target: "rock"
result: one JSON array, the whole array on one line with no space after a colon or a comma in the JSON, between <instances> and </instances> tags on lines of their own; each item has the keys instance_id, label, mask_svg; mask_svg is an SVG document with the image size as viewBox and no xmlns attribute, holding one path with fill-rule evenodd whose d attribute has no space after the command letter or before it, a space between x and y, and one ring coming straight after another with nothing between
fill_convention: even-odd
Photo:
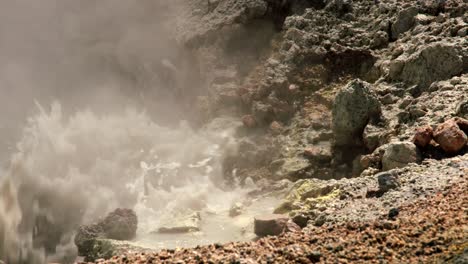
<instances>
[{"instance_id":1,"label":"rock","mask_svg":"<svg viewBox=\"0 0 468 264\"><path fill-rule=\"evenodd\" d=\"M340 16L352 11L352 1L348 0L328 0L325 9L326 10L330 12L332 12Z\"/></svg>"},{"instance_id":2,"label":"rock","mask_svg":"<svg viewBox=\"0 0 468 264\"><path fill-rule=\"evenodd\" d=\"M106 238L117 240L129 240L133 239L136 235L138 220L136 214L133 210L129 209L117 209L112 212L102 221L101 225L105 234Z\"/></svg>"},{"instance_id":3,"label":"rock","mask_svg":"<svg viewBox=\"0 0 468 264\"><path fill-rule=\"evenodd\" d=\"M435 141L439 144L444 151L449 154L454 154L458 152L463 148L464 148L467 143L467 136L459 127L456 122L452 119L438 126L434 132L434 137Z\"/></svg>"},{"instance_id":4,"label":"rock","mask_svg":"<svg viewBox=\"0 0 468 264\"><path fill-rule=\"evenodd\" d=\"M276 176L278 179L287 178L296 178L300 175L311 166L309 160L302 157L291 157L293 158L289 158L282 160L284 161L281 165L276 172Z\"/></svg>"},{"instance_id":5,"label":"rock","mask_svg":"<svg viewBox=\"0 0 468 264\"><path fill-rule=\"evenodd\" d=\"M427 125L428 126L425 126L417 128L415 134L413 138L413 143L417 146L423 148L427 146L431 141L433 137L433 130L431 126Z\"/></svg>"},{"instance_id":6,"label":"rock","mask_svg":"<svg viewBox=\"0 0 468 264\"><path fill-rule=\"evenodd\" d=\"M463 118L468 119L468 100L466 100L462 102L457 106L456 112L456 115Z\"/></svg>"},{"instance_id":7,"label":"rock","mask_svg":"<svg viewBox=\"0 0 468 264\"><path fill-rule=\"evenodd\" d=\"M418 8L413 6L412 6L405 9L401 10L398 14L396 21L392 25L391 30L393 39L398 39L399 35L409 30L414 25L415 21L415 17L418 13Z\"/></svg>"},{"instance_id":8,"label":"rock","mask_svg":"<svg viewBox=\"0 0 468 264\"><path fill-rule=\"evenodd\" d=\"M303 214L296 214L292 219L292 221L298 225L299 227L304 228L306 227L310 218Z\"/></svg>"},{"instance_id":9,"label":"rock","mask_svg":"<svg viewBox=\"0 0 468 264\"><path fill-rule=\"evenodd\" d=\"M244 126L248 128L252 128L256 126L257 124L256 120L255 119L252 115L244 115L242 118L242 122Z\"/></svg>"},{"instance_id":10,"label":"rock","mask_svg":"<svg viewBox=\"0 0 468 264\"><path fill-rule=\"evenodd\" d=\"M200 228L201 216L199 212L197 212L187 216L183 216L178 219L171 219L171 221L158 228L157 233L168 233L172 234L181 233L187 233L200 231Z\"/></svg>"},{"instance_id":11,"label":"rock","mask_svg":"<svg viewBox=\"0 0 468 264\"><path fill-rule=\"evenodd\" d=\"M468 120L463 118L457 117L456 117L453 119L454 121L463 132L464 130L464 133L468 135Z\"/></svg>"},{"instance_id":12,"label":"rock","mask_svg":"<svg viewBox=\"0 0 468 264\"><path fill-rule=\"evenodd\" d=\"M258 216L254 218L254 231L256 235L260 237L269 236L276 236L282 234L283 232L287 232L296 231L300 230L300 227L292 221L287 216L278 214L269 214L267 215Z\"/></svg>"},{"instance_id":13,"label":"rock","mask_svg":"<svg viewBox=\"0 0 468 264\"><path fill-rule=\"evenodd\" d=\"M332 112L333 120L332 125L332 129L334 133L336 146L347 146L360 145L362 142L362 134L364 129L370 120L376 120L380 118L381 110L381 105L375 94L371 92L371 87L369 83L357 79L350 82L339 92L334 101Z\"/></svg>"},{"instance_id":14,"label":"rock","mask_svg":"<svg viewBox=\"0 0 468 264\"><path fill-rule=\"evenodd\" d=\"M97 224L93 224L87 226L85 225L80 227L74 239L75 245L77 246L79 255L86 256L88 256L92 250L94 241L96 238L103 237L103 229L101 225Z\"/></svg>"},{"instance_id":15,"label":"rock","mask_svg":"<svg viewBox=\"0 0 468 264\"><path fill-rule=\"evenodd\" d=\"M87 262L94 262L100 259L108 259L114 256L125 254L129 252L138 252L142 253L152 251L149 249L143 248L131 242L114 240L110 239L97 238L87 241L87 251L79 253L86 258L83 259Z\"/></svg>"},{"instance_id":16,"label":"rock","mask_svg":"<svg viewBox=\"0 0 468 264\"><path fill-rule=\"evenodd\" d=\"M400 185L399 181L398 176L395 172L396 171L386 171L388 172L383 172L379 173L376 175L378 182L379 187L379 191L383 193L388 191L394 189L398 188Z\"/></svg>"},{"instance_id":17,"label":"rock","mask_svg":"<svg viewBox=\"0 0 468 264\"><path fill-rule=\"evenodd\" d=\"M134 211L130 209L117 209L110 213L100 222L88 225L84 225L79 228L74 240L77 247L79 255L90 257L104 257L107 253L109 248L107 243L100 241L104 239L127 240L133 239L135 237L138 223L137 217Z\"/></svg>"},{"instance_id":18,"label":"rock","mask_svg":"<svg viewBox=\"0 0 468 264\"><path fill-rule=\"evenodd\" d=\"M375 150L380 145L383 138L385 136L386 130L387 129L379 127L369 124L368 124L365 128L363 132L363 141L366 148L371 152Z\"/></svg>"},{"instance_id":19,"label":"rock","mask_svg":"<svg viewBox=\"0 0 468 264\"><path fill-rule=\"evenodd\" d=\"M399 214L399 209L397 208L391 208L388 213L388 217L389 219L393 219L397 217Z\"/></svg>"},{"instance_id":20,"label":"rock","mask_svg":"<svg viewBox=\"0 0 468 264\"><path fill-rule=\"evenodd\" d=\"M231 217L235 217L241 215L244 209L244 208L243 204L238 202L231 206L230 210L229 211L229 216Z\"/></svg>"},{"instance_id":21,"label":"rock","mask_svg":"<svg viewBox=\"0 0 468 264\"><path fill-rule=\"evenodd\" d=\"M259 123L266 124L273 119L274 112L272 106L268 104L266 104L262 102L255 102L252 107L252 111L254 119Z\"/></svg>"},{"instance_id":22,"label":"rock","mask_svg":"<svg viewBox=\"0 0 468 264\"><path fill-rule=\"evenodd\" d=\"M396 59L390 65L389 77L394 80L399 80L425 88L435 81L447 79L453 76L460 74L463 70L463 60L460 54L461 48L450 43L441 41L422 46L419 51L416 52L410 56Z\"/></svg>"},{"instance_id":23,"label":"rock","mask_svg":"<svg viewBox=\"0 0 468 264\"><path fill-rule=\"evenodd\" d=\"M389 41L389 37L387 33L383 31L377 31L374 35L371 44L371 48L379 48L387 46Z\"/></svg>"},{"instance_id":24,"label":"rock","mask_svg":"<svg viewBox=\"0 0 468 264\"><path fill-rule=\"evenodd\" d=\"M331 148L326 146L313 146L315 147L310 147L305 149L304 152L304 156L312 160L313 161L321 163L328 163L332 160L332 155Z\"/></svg>"},{"instance_id":25,"label":"rock","mask_svg":"<svg viewBox=\"0 0 468 264\"><path fill-rule=\"evenodd\" d=\"M277 134L281 134L281 132L282 132L284 128L282 124L276 121L273 121L270 125L270 131L274 134L279 135Z\"/></svg>"},{"instance_id":26,"label":"rock","mask_svg":"<svg viewBox=\"0 0 468 264\"><path fill-rule=\"evenodd\" d=\"M421 161L421 155L415 144L411 142L392 142L394 143L389 143L385 150L385 153L383 154L382 161L383 170L391 170L391 169L404 167L410 163L416 163Z\"/></svg>"}]
</instances>

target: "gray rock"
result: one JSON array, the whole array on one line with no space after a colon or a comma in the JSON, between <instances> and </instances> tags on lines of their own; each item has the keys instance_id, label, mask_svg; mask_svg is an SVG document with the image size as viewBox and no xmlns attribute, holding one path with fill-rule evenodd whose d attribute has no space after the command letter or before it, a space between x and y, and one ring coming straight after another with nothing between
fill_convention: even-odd
<instances>
[{"instance_id":1,"label":"gray rock","mask_svg":"<svg viewBox=\"0 0 468 264\"><path fill-rule=\"evenodd\" d=\"M362 140L362 134L364 129L370 120L376 120L380 118L381 110L381 105L375 94L371 90L370 84L366 82L356 79L347 84L337 95L334 102L332 112L333 120L332 125L332 129L334 133L336 146L347 146L360 145Z\"/></svg>"},{"instance_id":2,"label":"gray rock","mask_svg":"<svg viewBox=\"0 0 468 264\"><path fill-rule=\"evenodd\" d=\"M391 29L392 33L392 38L396 39L400 36L399 35L407 31L414 25L415 21L415 17L418 13L418 8L413 6L408 8L401 10L398 14L396 21L392 25Z\"/></svg>"},{"instance_id":3,"label":"gray rock","mask_svg":"<svg viewBox=\"0 0 468 264\"><path fill-rule=\"evenodd\" d=\"M238 202L234 204L233 204L230 209L229 212L229 216L231 217L235 217L241 215L244 210L244 207L242 203Z\"/></svg>"},{"instance_id":4,"label":"gray rock","mask_svg":"<svg viewBox=\"0 0 468 264\"><path fill-rule=\"evenodd\" d=\"M392 170L393 171L382 172L376 175L378 182L379 187L379 191L384 192L386 192L390 190L398 188L400 184L397 173L396 172Z\"/></svg>"},{"instance_id":5,"label":"gray rock","mask_svg":"<svg viewBox=\"0 0 468 264\"><path fill-rule=\"evenodd\" d=\"M79 228L74 240L77 247L79 255L93 258L95 257L100 258L107 254L109 247L108 243L99 241L103 239L126 240L130 240L135 237L138 223L137 217L134 211L130 209L121 209L119 208L107 215L106 218L99 222L89 225L84 225Z\"/></svg>"},{"instance_id":6,"label":"gray rock","mask_svg":"<svg viewBox=\"0 0 468 264\"><path fill-rule=\"evenodd\" d=\"M382 162L383 170L391 170L391 169L404 167L410 163L416 163L421 161L421 155L415 144L411 142L394 142L388 144L386 148L382 158Z\"/></svg>"},{"instance_id":7,"label":"gray rock","mask_svg":"<svg viewBox=\"0 0 468 264\"><path fill-rule=\"evenodd\" d=\"M391 79L398 80L417 85L423 88L427 87L432 83L439 80L444 80L461 73L463 70L463 60L460 54L461 47L445 42L436 42L423 47L418 51L410 56L396 59L390 65L390 69L389 76Z\"/></svg>"},{"instance_id":8,"label":"gray rock","mask_svg":"<svg viewBox=\"0 0 468 264\"><path fill-rule=\"evenodd\" d=\"M200 213L198 212L190 215L181 217L178 219L173 219L169 222L165 224L162 225L157 231L157 233L172 233L170 234L179 233L187 233L200 231L201 217Z\"/></svg>"},{"instance_id":9,"label":"gray rock","mask_svg":"<svg viewBox=\"0 0 468 264\"><path fill-rule=\"evenodd\" d=\"M352 1L348 0L328 0L325 8L327 11L335 13L339 15L343 15L344 14L352 11Z\"/></svg>"},{"instance_id":10,"label":"gray rock","mask_svg":"<svg viewBox=\"0 0 468 264\"><path fill-rule=\"evenodd\" d=\"M110 213L103 221L101 225L105 234L105 237L109 239L122 240L129 240L133 239L136 235L138 220L136 214L133 210L129 209L117 209Z\"/></svg>"},{"instance_id":11,"label":"gray rock","mask_svg":"<svg viewBox=\"0 0 468 264\"><path fill-rule=\"evenodd\" d=\"M364 144L369 151L371 152L381 145L381 142L384 138L386 134L386 129L382 127L379 127L369 124L365 127L363 134L363 138Z\"/></svg>"},{"instance_id":12,"label":"gray rock","mask_svg":"<svg viewBox=\"0 0 468 264\"><path fill-rule=\"evenodd\" d=\"M468 100L466 100L462 102L457 106L456 112L457 116L467 119L468 119Z\"/></svg>"},{"instance_id":13,"label":"gray rock","mask_svg":"<svg viewBox=\"0 0 468 264\"><path fill-rule=\"evenodd\" d=\"M83 259L87 262L93 262L99 259L108 259L114 256L125 254L129 252L138 252L143 253L151 250L143 248L131 242L114 240L109 239L95 238L86 241L86 252L80 252L85 258Z\"/></svg>"}]
</instances>

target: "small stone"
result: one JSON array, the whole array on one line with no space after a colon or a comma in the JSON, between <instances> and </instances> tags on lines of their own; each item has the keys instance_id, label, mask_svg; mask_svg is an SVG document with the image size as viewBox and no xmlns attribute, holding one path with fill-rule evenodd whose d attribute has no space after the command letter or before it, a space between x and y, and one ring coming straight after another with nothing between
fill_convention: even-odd
<instances>
[{"instance_id":1,"label":"small stone","mask_svg":"<svg viewBox=\"0 0 468 264\"><path fill-rule=\"evenodd\" d=\"M394 171L390 171L386 172L382 172L376 175L378 182L379 187L379 191L384 192L386 192L390 190L398 188L400 185L399 181L398 176Z\"/></svg>"},{"instance_id":2,"label":"small stone","mask_svg":"<svg viewBox=\"0 0 468 264\"><path fill-rule=\"evenodd\" d=\"M433 136L433 130L431 126L427 125L428 126L425 126L417 128L415 134L413 138L413 143L417 146L423 148L427 146L431 141Z\"/></svg>"},{"instance_id":3,"label":"small stone","mask_svg":"<svg viewBox=\"0 0 468 264\"><path fill-rule=\"evenodd\" d=\"M454 154L458 152L463 148L464 148L467 143L468 139L466 134L462 131L454 120L450 120L442 124L437 127L434 133L434 137L435 141L439 144L444 151L449 154Z\"/></svg>"},{"instance_id":4,"label":"small stone","mask_svg":"<svg viewBox=\"0 0 468 264\"><path fill-rule=\"evenodd\" d=\"M303 214L298 214L292 218L292 221L298 225L298 226L302 228L306 227L309 219L309 217L308 217Z\"/></svg>"},{"instance_id":5,"label":"small stone","mask_svg":"<svg viewBox=\"0 0 468 264\"><path fill-rule=\"evenodd\" d=\"M229 212L229 216L231 217L235 217L241 215L244 208L243 204L238 202L239 203L235 203L230 209Z\"/></svg>"},{"instance_id":6,"label":"small stone","mask_svg":"<svg viewBox=\"0 0 468 264\"><path fill-rule=\"evenodd\" d=\"M250 128L254 128L257 124L256 120L255 119L252 115L244 115L242 118L242 122L245 127Z\"/></svg>"},{"instance_id":7,"label":"small stone","mask_svg":"<svg viewBox=\"0 0 468 264\"><path fill-rule=\"evenodd\" d=\"M393 219L399 215L399 209L397 208L393 208L389 210L388 217L389 219Z\"/></svg>"},{"instance_id":8,"label":"small stone","mask_svg":"<svg viewBox=\"0 0 468 264\"><path fill-rule=\"evenodd\" d=\"M314 161L326 163L331 161L332 157L331 148L323 147L310 147L304 150L304 156Z\"/></svg>"},{"instance_id":9,"label":"small stone","mask_svg":"<svg viewBox=\"0 0 468 264\"><path fill-rule=\"evenodd\" d=\"M307 258L313 263L315 263L320 262L322 255L320 251L313 251L308 254L307 253Z\"/></svg>"},{"instance_id":10,"label":"small stone","mask_svg":"<svg viewBox=\"0 0 468 264\"><path fill-rule=\"evenodd\" d=\"M282 124L276 121L273 121L270 125L270 131L274 134L278 135L279 133L280 135L283 130L283 128Z\"/></svg>"}]
</instances>

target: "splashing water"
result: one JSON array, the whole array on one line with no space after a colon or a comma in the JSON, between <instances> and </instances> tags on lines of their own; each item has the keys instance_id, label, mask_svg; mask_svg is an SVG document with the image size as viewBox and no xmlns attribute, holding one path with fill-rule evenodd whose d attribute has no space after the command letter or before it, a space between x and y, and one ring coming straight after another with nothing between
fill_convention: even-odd
<instances>
[{"instance_id":1,"label":"splashing water","mask_svg":"<svg viewBox=\"0 0 468 264\"><path fill-rule=\"evenodd\" d=\"M62 260L68 255L71 262L77 253L73 241L74 232L80 224L92 222L118 207L133 208L139 217L138 240L147 245L166 240L175 242L158 245L168 247L180 245L164 235L148 238L147 234L156 229L161 223L181 214L193 211L202 211L206 214L228 210L232 203L243 198L248 189L227 190L223 185L221 162L223 152L235 145L232 135L238 123L228 120L216 120L200 131L194 131L183 121L177 129L163 127L156 124L145 114L134 110L127 110L120 114L98 115L90 111L80 111L66 118L59 103L54 103L49 111L39 106L39 113L29 120L22 139L1 184L0 211L0 254L7 261L14 263L39 263L57 259ZM189 243L216 242L209 239L220 239L219 230L207 229L207 234L217 233L218 236L206 237L206 242L199 237ZM214 222L205 222L204 227L213 226ZM224 218L218 221L228 221Z\"/></svg>"}]
</instances>

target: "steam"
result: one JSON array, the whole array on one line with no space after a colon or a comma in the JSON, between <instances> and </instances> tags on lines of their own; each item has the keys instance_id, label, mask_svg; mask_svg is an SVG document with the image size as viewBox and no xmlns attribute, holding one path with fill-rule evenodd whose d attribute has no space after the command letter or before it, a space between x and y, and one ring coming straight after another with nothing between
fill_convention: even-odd
<instances>
[{"instance_id":1,"label":"steam","mask_svg":"<svg viewBox=\"0 0 468 264\"><path fill-rule=\"evenodd\" d=\"M7 260L15 263L21 261L31 262L31 259L23 259L23 252L35 252L36 258L43 259L47 252L49 260L61 256L76 256L72 240L76 228L82 223L91 222L109 211L119 207L136 208L142 221L139 232L146 233L156 228L153 218L159 220L163 214L169 215L177 210L198 209L205 207L210 190L219 189L214 183L222 183L220 163L222 146L230 143L230 132L210 129L205 133L198 134L183 123L176 129L162 127L152 122L147 115L131 110L127 110L120 114L99 116L90 111L78 112L68 118L64 117L60 105L56 102L48 112L39 106L39 114L29 120L22 139L18 145L18 152L13 156L11 168L7 176L7 181L3 186L0 214L5 230L0 230L4 243L0 245L0 249ZM145 182L145 177L150 179L149 170L158 169L154 177L159 177L160 183ZM151 188L150 195L144 196L145 188Z\"/></svg>"},{"instance_id":2,"label":"steam","mask_svg":"<svg viewBox=\"0 0 468 264\"><path fill-rule=\"evenodd\" d=\"M105 213L118 207L135 208L143 220L139 232L147 232L163 212L169 213L184 209L207 206L208 193L222 193L221 163L222 150L230 144L232 131L224 128L236 126L219 120L218 128L210 127L196 132L179 120L190 117L188 102L202 91L203 79L196 59L174 40L173 30L178 18L176 14L184 1L160 0L124 1L24 0L10 1L0 0L0 126L1 130L0 157L9 156L8 166L0 171L0 258L8 263L43 263L47 261L73 262L76 252L73 242L74 231L81 224L91 222Z\"/></svg>"}]
</instances>

